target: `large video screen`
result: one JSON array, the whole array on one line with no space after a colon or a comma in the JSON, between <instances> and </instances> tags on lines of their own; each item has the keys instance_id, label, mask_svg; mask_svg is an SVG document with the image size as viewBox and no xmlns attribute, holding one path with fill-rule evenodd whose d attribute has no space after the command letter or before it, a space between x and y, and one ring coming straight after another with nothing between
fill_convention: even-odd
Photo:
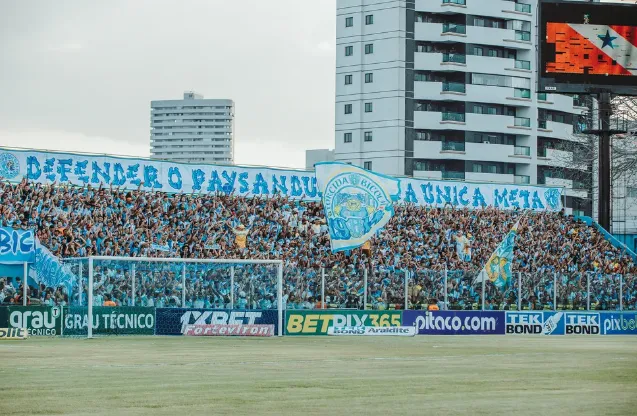
<instances>
[{"instance_id":1,"label":"large video screen","mask_svg":"<svg viewBox=\"0 0 637 416\"><path fill-rule=\"evenodd\" d=\"M574 93L578 94L607 91L623 95L637 95L637 5L616 3L590 3L550 0L541 0L539 8L539 76L538 89L543 92Z\"/></svg>"}]
</instances>

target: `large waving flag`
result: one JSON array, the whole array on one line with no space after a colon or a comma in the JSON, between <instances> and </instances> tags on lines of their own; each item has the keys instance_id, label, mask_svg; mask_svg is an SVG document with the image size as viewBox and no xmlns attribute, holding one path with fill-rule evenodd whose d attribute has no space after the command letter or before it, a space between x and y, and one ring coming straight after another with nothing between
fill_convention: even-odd
<instances>
[{"instance_id":1,"label":"large waving flag","mask_svg":"<svg viewBox=\"0 0 637 416\"><path fill-rule=\"evenodd\" d=\"M489 280L497 287L501 290L506 290L512 279L512 273L511 266L512 266L515 242L519 225L519 219L511 230L506 236L502 242L491 256L473 284L484 281Z\"/></svg>"},{"instance_id":2,"label":"large waving flag","mask_svg":"<svg viewBox=\"0 0 637 416\"><path fill-rule=\"evenodd\" d=\"M637 26L555 23L547 23L547 43L555 45L555 62L547 63L546 72L551 73L587 74L604 75L618 75L637 76Z\"/></svg>"},{"instance_id":3,"label":"large waving flag","mask_svg":"<svg viewBox=\"0 0 637 416\"><path fill-rule=\"evenodd\" d=\"M330 236L332 252L346 251L361 246L377 232L384 227L394 214L393 201L398 200L400 193L400 183L397 179L368 171L352 165L336 162L324 162L315 164L317 184L321 193Z\"/></svg>"}]
</instances>

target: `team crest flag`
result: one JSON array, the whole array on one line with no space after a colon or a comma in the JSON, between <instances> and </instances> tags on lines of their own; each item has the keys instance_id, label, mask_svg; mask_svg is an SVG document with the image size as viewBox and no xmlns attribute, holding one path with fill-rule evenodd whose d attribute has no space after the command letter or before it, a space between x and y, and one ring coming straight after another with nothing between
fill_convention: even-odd
<instances>
[{"instance_id":1,"label":"team crest flag","mask_svg":"<svg viewBox=\"0 0 637 416\"><path fill-rule=\"evenodd\" d=\"M546 73L558 73L637 76L637 26L601 25L591 24L553 23L547 23L547 42L554 45L556 61L547 63Z\"/></svg>"},{"instance_id":2,"label":"team crest flag","mask_svg":"<svg viewBox=\"0 0 637 416\"><path fill-rule=\"evenodd\" d=\"M400 190L400 183L397 179L365 170L361 168L347 164L336 162L324 162L315 164L317 184L322 195L322 199L329 231L332 251L336 252L350 250L361 246L386 225L394 214L393 202L399 200Z\"/></svg>"},{"instance_id":3,"label":"team crest flag","mask_svg":"<svg viewBox=\"0 0 637 416\"><path fill-rule=\"evenodd\" d=\"M513 227L493 253L476 279L474 283L490 280L496 287L503 291L508 287L512 279L512 266L515 243L515 239L518 232L519 220Z\"/></svg>"}]
</instances>

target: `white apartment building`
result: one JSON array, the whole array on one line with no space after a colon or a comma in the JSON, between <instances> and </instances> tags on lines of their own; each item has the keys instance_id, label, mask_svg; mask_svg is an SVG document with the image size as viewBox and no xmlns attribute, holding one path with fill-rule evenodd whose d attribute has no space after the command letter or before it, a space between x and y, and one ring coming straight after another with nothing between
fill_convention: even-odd
<instances>
[{"instance_id":1,"label":"white apartment building","mask_svg":"<svg viewBox=\"0 0 637 416\"><path fill-rule=\"evenodd\" d=\"M578 214L591 215L590 185L576 180L580 175L570 169L557 173L552 167L565 164L572 153L567 152L574 133L583 128L580 116L586 109L586 102L578 97L536 93L536 0L337 0L335 159L387 174L423 178L489 182L556 185L567 187L566 206ZM586 171L591 166L579 166Z\"/></svg>"},{"instance_id":2,"label":"white apartment building","mask_svg":"<svg viewBox=\"0 0 637 416\"><path fill-rule=\"evenodd\" d=\"M151 102L151 158L176 162L195 163L211 163L234 164L234 101L225 99L206 99L201 95L194 92L185 92L182 100L160 100Z\"/></svg>"}]
</instances>

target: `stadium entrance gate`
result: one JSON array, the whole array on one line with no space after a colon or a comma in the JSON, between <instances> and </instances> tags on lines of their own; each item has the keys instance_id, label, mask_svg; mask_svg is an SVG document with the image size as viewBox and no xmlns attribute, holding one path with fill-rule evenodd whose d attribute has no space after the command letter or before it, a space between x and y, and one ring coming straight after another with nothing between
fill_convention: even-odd
<instances>
[{"instance_id":1,"label":"stadium entrance gate","mask_svg":"<svg viewBox=\"0 0 637 416\"><path fill-rule=\"evenodd\" d=\"M278 336L283 336L283 262L279 260L154 258L139 257L93 256L84 258L66 258L63 262L74 278L63 322L63 335L85 336L91 339L94 335L149 334L155 326L155 308L221 309L234 310L268 309L278 313L276 332ZM115 303L119 308L112 308Z\"/></svg>"}]
</instances>

